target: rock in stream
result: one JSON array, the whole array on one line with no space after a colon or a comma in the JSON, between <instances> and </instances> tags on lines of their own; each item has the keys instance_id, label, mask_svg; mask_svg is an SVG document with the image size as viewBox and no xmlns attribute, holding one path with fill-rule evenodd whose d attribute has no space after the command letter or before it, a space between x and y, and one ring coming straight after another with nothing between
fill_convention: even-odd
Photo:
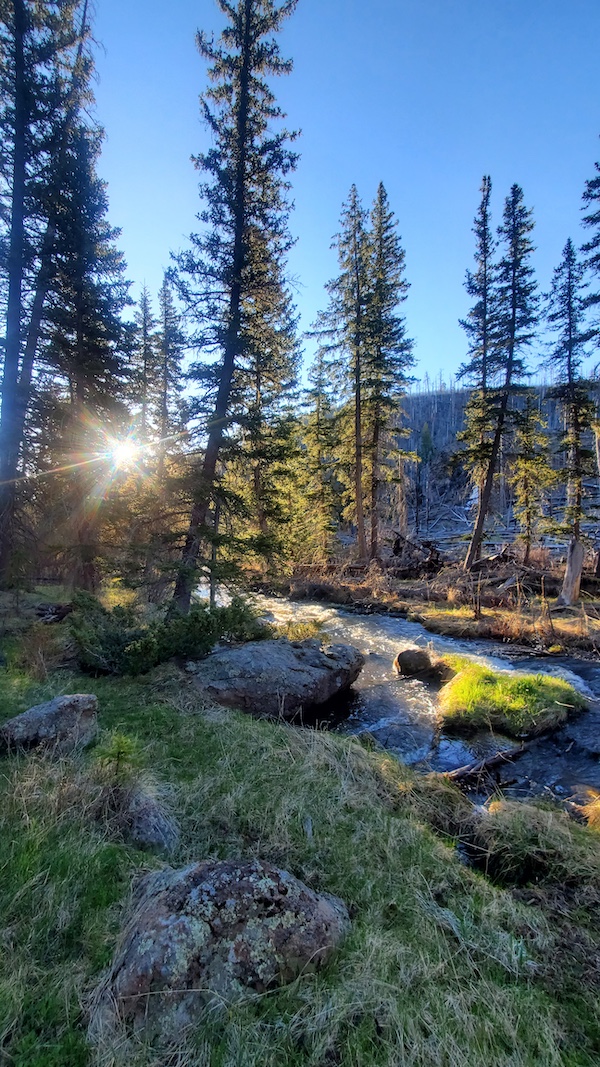
<instances>
[{"instance_id":1,"label":"rock in stream","mask_svg":"<svg viewBox=\"0 0 600 1067\"><path fill-rule=\"evenodd\" d=\"M324 644L319 640L291 641L278 639L250 642L236 648L216 651L203 660L185 665L200 690L217 703L247 711L254 715L290 720L315 707L322 705L352 684L357 678L365 662L364 656L354 647L343 644Z\"/></svg>"}]
</instances>

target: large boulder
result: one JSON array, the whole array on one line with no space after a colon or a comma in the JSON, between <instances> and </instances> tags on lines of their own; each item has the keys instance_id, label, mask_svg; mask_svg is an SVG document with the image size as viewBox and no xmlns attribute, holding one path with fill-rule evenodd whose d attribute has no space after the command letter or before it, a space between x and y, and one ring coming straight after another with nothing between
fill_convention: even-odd
<instances>
[{"instance_id":1,"label":"large boulder","mask_svg":"<svg viewBox=\"0 0 600 1067\"><path fill-rule=\"evenodd\" d=\"M11 749L45 747L62 754L87 746L95 737L97 730L97 697L92 694L71 694L57 697L45 703L34 706L21 714L5 722L0 728L0 748Z\"/></svg>"},{"instance_id":2,"label":"large boulder","mask_svg":"<svg viewBox=\"0 0 600 1067\"><path fill-rule=\"evenodd\" d=\"M193 1021L203 1006L230 1003L295 980L302 973L313 971L326 962L350 926L348 913L341 899L327 894L318 894L287 872L256 859L251 861L203 861L177 871L168 867L143 879L134 895L133 911L112 965L93 1001L91 1037L104 1034L119 1022L131 1029L169 1035Z\"/></svg>"},{"instance_id":3,"label":"large boulder","mask_svg":"<svg viewBox=\"0 0 600 1067\"><path fill-rule=\"evenodd\" d=\"M294 642L278 639L247 643L240 647L214 652L203 661L188 664L186 669L194 675L195 682L205 695L217 703L238 708L259 716L293 719L303 712L323 704L336 694L350 686L357 678L365 662L362 654L351 646L340 644L323 646L317 638Z\"/></svg>"}]
</instances>

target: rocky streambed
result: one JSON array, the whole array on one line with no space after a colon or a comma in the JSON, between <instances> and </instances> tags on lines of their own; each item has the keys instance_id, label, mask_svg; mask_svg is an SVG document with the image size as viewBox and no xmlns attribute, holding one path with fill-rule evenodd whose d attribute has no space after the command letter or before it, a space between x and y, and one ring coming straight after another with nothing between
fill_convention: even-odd
<instances>
[{"instance_id":1,"label":"rocky streambed","mask_svg":"<svg viewBox=\"0 0 600 1067\"><path fill-rule=\"evenodd\" d=\"M495 770L496 787L514 798L541 795L578 802L589 800L590 792L600 792L600 664L598 660L534 655L522 649L487 641L463 641L429 634L417 623L376 613L365 615L318 603L298 602L260 596L256 598L258 607L267 618L278 623L318 622L326 640L355 646L364 655L364 668L349 690L321 707L316 717L320 726L345 734L370 735L375 742L417 770L447 772L493 755L498 751L521 747L515 740L484 730L467 739L454 737L438 727L438 682L424 679L399 677L393 669L393 660L402 648L424 648L439 656L450 654L462 655L498 670L517 670L558 676L569 682L586 697L590 708L555 732L532 741L516 762L507 763Z\"/></svg>"}]
</instances>

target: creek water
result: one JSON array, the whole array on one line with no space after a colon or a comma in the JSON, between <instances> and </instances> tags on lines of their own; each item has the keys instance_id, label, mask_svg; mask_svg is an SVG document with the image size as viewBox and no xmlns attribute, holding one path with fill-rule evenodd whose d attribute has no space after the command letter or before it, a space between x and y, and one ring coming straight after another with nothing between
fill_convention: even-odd
<instances>
[{"instance_id":1,"label":"creek water","mask_svg":"<svg viewBox=\"0 0 600 1067\"><path fill-rule=\"evenodd\" d=\"M421 647L440 655L453 652L501 670L516 670L557 675L569 681L587 697L591 709L550 736L535 740L517 762L504 764L495 786L513 797L546 794L561 800L585 800L600 790L600 664L597 660L537 655L526 650L490 641L462 641L430 634L420 624L382 614L362 615L326 604L256 596L257 607L266 618L277 623L317 622L330 641L354 645L365 655L365 666L351 690L330 704L318 725L345 734L370 733L377 743L409 765L424 772L451 770L503 750L521 747L513 740L486 732L465 740L450 736L438 728L438 687L418 679L397 677L391 665L401 648Z\"/></svg>"}]
</instances>

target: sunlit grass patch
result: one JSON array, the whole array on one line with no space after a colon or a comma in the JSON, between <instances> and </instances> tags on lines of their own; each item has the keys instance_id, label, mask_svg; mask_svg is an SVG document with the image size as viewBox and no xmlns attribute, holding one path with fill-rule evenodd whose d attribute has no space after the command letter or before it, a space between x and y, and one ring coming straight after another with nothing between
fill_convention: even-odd
<instances>
[{"instance_id":1,"label":"sunlit grass patch","mask_svg":"<svg viewBox=\"0 0 600 1067\"><path fill-rule=\"evenodd\" d=\"M589 829L576 825L563 811L499 799L492 802L473 823L469 847L470 853L478 867L501 885L524 885L528 883L540 883L565 888L586 886L596 888L596 900L600 903L600 853L596 836Z\"/></svg>"},{"instance_id":2,"label":"sunlit grass patch","mask_svg":"<svg viewBox=\"0 0 600 1067\"><path fill-rule=\"evenodd\" d=\"M300 641L308 639L321 638L323 635L323 622L317 619L297 620L292 619L276 625L271 625L270 629L274 638L282 637L292 641Z\"/></svg>"},{"instance_id":3,"label":"sunlit grass patch","mask_svg":"<svg viewBox=\"0 0 600 1067\"><path fill-rule=\"evenodd\" d=\"M566 681L538 674L530 675L513 672L499 673L478 664L472 664L463 668L440 692L440 705L445 728L467 733L486 728L495 729L516 737L534 736L559 726L573 713L584 709L587 705L585 699Z\"/></svg>"}]
</instances>

